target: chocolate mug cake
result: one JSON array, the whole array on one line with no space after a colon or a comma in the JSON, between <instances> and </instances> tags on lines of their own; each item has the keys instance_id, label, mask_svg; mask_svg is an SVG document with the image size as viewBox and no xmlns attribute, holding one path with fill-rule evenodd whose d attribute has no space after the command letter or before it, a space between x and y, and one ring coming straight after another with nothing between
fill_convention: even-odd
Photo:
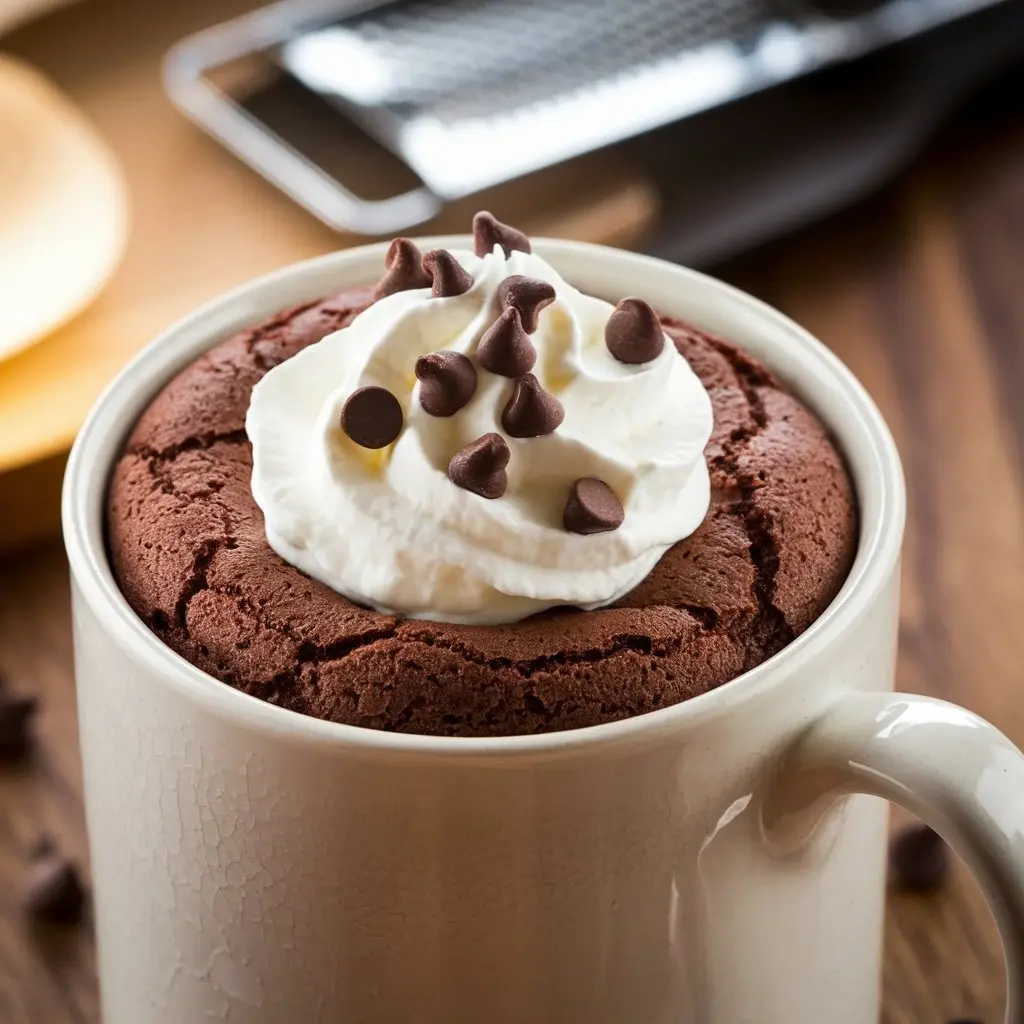
<instances>
[{"instance_id":1,"label":"chocolate mug cake","mask_svg":"<svg viewBox=\"0 0 1024 1024\"><path fill-rule=\"evenodd\" d=\"M845 464L818 418L759 362L726 340L656 312L639 296L612 303L580 293L532 250L525 235L482 213L474 221L474 251L420 251L406 238L392 243L381 282L285 311L216 346L177 375L152 401L128 439L109 485L107 540L117 583L136 612L169 647L207 673L254 696L308 715L371 728L443 735L496 736L580 728L666 707L721 685L781 650L827 608L849 571L857 540L856 502Z\"/></svg>"}]
</instances>

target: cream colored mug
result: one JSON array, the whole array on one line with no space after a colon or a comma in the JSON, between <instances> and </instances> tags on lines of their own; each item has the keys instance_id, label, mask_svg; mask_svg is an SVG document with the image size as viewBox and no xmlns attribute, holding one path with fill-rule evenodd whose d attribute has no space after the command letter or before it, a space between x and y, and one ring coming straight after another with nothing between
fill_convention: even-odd
<instances>
[{"instance_id":1,"label":"cream colored mug","mask_svg":"<svg viewBox=\"0 0 1024 1024\"><path fill-rule=\"evenodd\" d=\"M857 381L825 348L783 315L720 282L651 258L579 243L537 240L534 248L576 286L611 299L639 293L661 310L718 333L759 355L824 417L846 455L859 493L861 532L855 566L831 608L785 651L716 691L630 720L548 735L487 739L399 735L319 721L258 701L207 676L165 647L130 610L112 577L104 548L104 492L119 446L150 398L176 371L220 339L285 307L379 277L383 245L349 250L281 270L213 302L158 337L106 390L77 439L67 473L62 514L73 580L76 670L104 1014L106 1024L681 1024L873 1024L878 1020L887 809L879 796L903 803L932 823L970 863L988 894L1008 953L1011 1024L1024 1022L1018 987L1024 975L1024 758L998 731L969 712L937 700L892 693L905 496L898 456L881 416ZM468 245L466 238L421 241L423 247Z\"/></svg>"}]
</instances>

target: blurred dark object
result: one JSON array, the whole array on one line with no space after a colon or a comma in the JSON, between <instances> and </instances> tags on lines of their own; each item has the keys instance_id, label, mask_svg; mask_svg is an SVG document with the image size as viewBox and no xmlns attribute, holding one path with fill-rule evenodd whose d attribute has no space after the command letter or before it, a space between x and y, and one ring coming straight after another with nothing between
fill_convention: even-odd
<instances>
[{"instance_id":1,"label":"blurred dark object","mask_svg":"<svg viewBox=\"0 0 1024 1024\"><path fill-rule=\"evenodd\" d=\"M10 692L6 678L0 673L0 761L13 760L23 757L28 751L31 745L32 733L32 722L38 709L38 700L34 697Z\"/></svg>"},{"instance_id":2,"label":"blurred dark object","mask_svg":"<svg viewBox=\"0 0 1024 1024\"><path fill-rule=\"evenodd\" d=\"M933 830L925 824L913 824L905 827L893 836L890 851L890 867L893 884L904 892L927 894L938 891L946 881L950 871L950 852L946 842Z\"/></svg>"},{"instance_id":3,"label":"blurred dark object","mask_svg":"<svg viewBox=\"0 0 1024 1024\"><path fill-rule=\"evenodd\" d=\"M165 65L166 88L186 113L329 225L366 234L389 234L433 218L446 202L587 152L653 132L635 143L661 169L668 198L683 195L672 220L671 241L691 263L720 258L831 207L892 171L979 80L1024 54L1020 0L577 0L492 0L357 2L350 0L289 0L192 36L172 51Z\"/></svg>"},{"instance_id":4,"label":"blurred dark object","mask_svg":"<svg viewBox=\"0 0 1024 1024\"><path fill-rule=\"evenodd\" d=\"M51 838L45 836L35 847L26 877L24 902L26 911L38 920L67 925L78 923L82 918L86 900L86 892L76 865L59 851Z\"/></svg>"}]
</instances>

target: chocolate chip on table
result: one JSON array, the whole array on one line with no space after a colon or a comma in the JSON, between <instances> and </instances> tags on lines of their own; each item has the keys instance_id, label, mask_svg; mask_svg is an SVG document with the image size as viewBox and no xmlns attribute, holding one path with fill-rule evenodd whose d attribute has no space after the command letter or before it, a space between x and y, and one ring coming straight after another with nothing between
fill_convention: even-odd
<instances>
[{"instance_id":1,"label":"chocolate chip on table","mask_svg":"<svg viewBox=\"0 0 1024 1024\"><path fill-rule=\"evenodd\" d=\"M567 531L579 534L591 534L616 530L624 521L624 510L614 491L602 480L589 477L578 479L572 484L563 515L563 525Z\"/></svg>"},{"instance_id":2,"label":"chocolate chip on table","mask_svg":"<svg viewBox=\"0 0 1024 1024\"><path fill-rule=\"evenodd\" d=\"M422 356L416 361L415 374L420 381L420 403L428 414L439 417L449 417L460 411L472 398L477 388L477 374L471 360L463 354L451 351L439 351Z\"/></svg>"},{"instance_id":3,"label":"chocolate chip on table","mask_svg":"<svg viewBox=\"0 0 1024 1024\"><path fill-rule=\"evenodd\" d=\"M657 315L649 304L638 298L627 298L620 301L606 324L605 333L606 344L613 357L620 362L632 365L647 363L658 357L664 348L665 335Z\"/></svg>"},{"instance_id":4,"label":"chocolate chip on table","mask_svg":"<svg viewBox=\"0 0 1024 1024\"><path fill-rule=\"evenodd\" d=\"M510 256L513 251L531 253L532 249L528 238L523 232L499 221L488 211L480 211L473 218L474 251L477 256L484 256L491 253L496 244L500 244L506 256Z\"/></svg>"},{"instance_id":5,"label":"chocolate chip on table","mask_svg":"<svg viewBox=\"0 0 1024 1024\"><path fill-rule=\"evenodd\" d=\"M503 310L514 308L519 311L524 330L529 334L534 333L538 326L540 312L554 301L556 296L555 289L549 282L521 275L513 275L504 279L498 287L497 296L500 305Z\"/></svg>"},{"instance_id":6,"label":"chocolate chip on table","mask_svg":"<svg viewBox=\"0 0 1024 1024\"><path fill-rule=\"evenodd\" d=\"M432 297L441 298L458 296L469 290L473 283L473 278L461 265L449 251L442 249L428 251L423 257L422 264L432 280Z\"/></svg>"},{"instance_id":7,"label":"chocolate chip on table","mask_svg":"<svg viewBox=\"0 0 1024 1024\"><path fill-rule=\"evenodd\" d=\"M531 370L537 359L536 350L523 327L519 311L513 307L504 311L478 341L476 356L481 366L490 372L507 377L517 377Z\"/></svg>"},{"instance_id":8,"label":"chocolate chip on table","mask_svg":"<svg viewBox=\"0 0 1024 1024\"><path fill-rule=\"evenodd\" d=\"M357 389L346 401L342 409L341 420L342 429L356 444L369 449L377 449L385 447L396 439L401 432L404 420L401 406L396 397L384 387L368 386Z\"/></svg>"},{"instance_id":9,"label":"chocolate chip on table","mask_svg":"<svg viewBox=\"0 0 1024 1024\"><path fill-rule=\"evenodd\" d=\"M61 853L50 840L43 840L34 851L27 873L25 882L24 905L27 912L37 919L55 923L71 924L80 920L85 906L86 892L76 865Z\"/></svg>"},{"instance_id":10,"label":"chocolate chip on table","mask_svg":"<svg viewBox=\"0 0 1024 1024\"><path fill-rule=\"evenodd\" d=\"M502 412L502 425L506 433L516 438L532 438L552 433L564 420L564 408L558 399L544 391L535 375L527 373L516 378L512 394Z\"/></svg>"},{"instance_id":11,"label":"chocolate chip on table","mask_svg":"<svg viewBox=\"0 0 1024 1024\"><path fill-rule=\"evenodd\" d=\"M417 246L408 238L401 237L392 240L385 257L386 272L376 287L373 297L377 300L401 291L432 287L432 278L423 265L423 258Z\"/></svg>"},{"instance_id":12,"label":"chocolate chip on table","mask_svg":"<svg viewBox=\"0 0 1024 1024\"><path fill-rule=\"evenodd\" d=\"M35 697L10 693L7 688L6 679L0 675L0 759L15 759L24 755L31 745L32 729L32 722L38 709L39 703Z\"/></svg>"},{"instance_id":13,"label":"chocolate chip on table","mask_svg":"<svg viewBox=\"0 0 1024 1024\"><path fill-rule=\"evenodd\" d=\"M485 498L492 499L501 497L507 489L507 475L506 470L511 454L507 444L500 434L488 433L464 446L450 460L448 470L449 479L458 486Z\"/></svg>"},{"instance_id":14,"label":"chocolate chip on table","mask_svg":"<svg viewBox=\"0 0 1024 1024\"><path fill-rule=\"evenodd\" d=\"M925 824L913 824L903 828L893 837L890 847L890 868L894 885L905 892L930 893L939 890L948 876L950 865L950 852L946 842L933 830Z\"/></svg>"}]
</instances>

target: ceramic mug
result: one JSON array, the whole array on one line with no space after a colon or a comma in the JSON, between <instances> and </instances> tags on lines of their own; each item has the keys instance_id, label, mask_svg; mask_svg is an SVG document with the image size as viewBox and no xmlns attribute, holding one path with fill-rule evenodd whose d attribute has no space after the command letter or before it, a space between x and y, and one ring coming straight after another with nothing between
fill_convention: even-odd
<instances>
[{"instance_id":1,"label":"ceramic mug","mask_svg":"<svg viewBox=\"0 0 1024 1024\"><path fill-rule=\"evenodd\" d=\"M104 552L104 492L119 447L145 405L175 372L219 340L281 308L378 278L385 246L356 248L281 270L217 300L168 330L130 364L101 397L76 442L67 471L62 515L73 581L76 672L104 1012L106 1024L193 1024L206 1019L246 1024L539 1024L773 1024L874 1024L878 1016L886 844L886 804L864 793L899 801L931 822L970 863L988 894L1007 950L1013 1024L1024 1021L1017 988L1024 975L1024 758L998 731L969 712L938 700L893 694L904 492L898 454L878 410L848 370L818 342L778 312L722 283L667 263L597 246L537 239L535 249L582 290L612 299L640 293L661 310L723 335L761 357L825 419L847 457L860 501L860 541L853 570L831 608L784 651L718 690L632 719L558 734L486 739L400 735L314 720L243 695L191 666L151 634L120 595ZM464 237L423 240L423 248L468 244Z\"/></svg>"}]
</instances>

